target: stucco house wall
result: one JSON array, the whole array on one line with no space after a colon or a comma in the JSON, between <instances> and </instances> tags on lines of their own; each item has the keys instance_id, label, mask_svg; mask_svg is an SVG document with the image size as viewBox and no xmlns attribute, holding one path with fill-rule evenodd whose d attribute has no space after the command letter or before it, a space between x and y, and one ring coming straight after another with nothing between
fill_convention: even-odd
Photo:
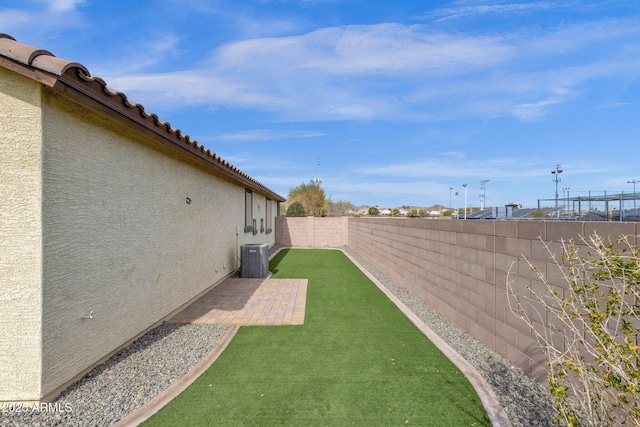
<instances>
[{"instance_id":1,"label":"stucco house wall","mask_svg":"<svg viewBox=\"0 0 640 427\"><path fill-rule=\"evenodd\" d=\"M258 223L274 224L280 197L198 146L200 153L180 149L159 140L150 128L135 125L107 107L89 103L52 84L45 84L0 66L0 157L1 167L0 200L0 280L0 401L37 401L51 398L91 367L235 271L240 265L240 245L247 243L275 243L275 234L264 229L254 232L245 228L246 192L251 191L250 216Z\"/></svg>"},{"instance_id":2,"label":"stucco house wall","mask_svg":"<svg viewBox=\"0 0 640 427\"><path fill-rule=\"evenodd\" d=\"M5 399L12 400L35 395L40 389L41 366L40 348L42 337L41 325L42 313L42 228L41 150L40 89L23 77L0 67L0 401Z\"/></svg>"}]
</instances>

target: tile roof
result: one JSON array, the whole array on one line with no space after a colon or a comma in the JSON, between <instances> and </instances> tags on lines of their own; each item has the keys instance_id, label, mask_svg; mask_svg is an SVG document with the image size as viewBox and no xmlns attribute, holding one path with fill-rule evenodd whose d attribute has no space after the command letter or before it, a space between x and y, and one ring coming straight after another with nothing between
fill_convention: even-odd
<instances>
[{"instance_id":1,"label":"tile roof","mask_svg":"<svg viewBox=\"0 0 640 427\"><path fill-rule=\"evenodd\" d=\"M150 113L140 104L129 101L125 94L108 87L103 79L91 75L87 68L79 63L56 57L48 51L19 42L9 35L0 33L0 65L78 99L141 129L156 139L173 148L197 158L224 175L255 190L262 192L279 201L285 201L283 197L263 185L190 137L159 118L156 114Z\"/></svg>"}]
</instances>

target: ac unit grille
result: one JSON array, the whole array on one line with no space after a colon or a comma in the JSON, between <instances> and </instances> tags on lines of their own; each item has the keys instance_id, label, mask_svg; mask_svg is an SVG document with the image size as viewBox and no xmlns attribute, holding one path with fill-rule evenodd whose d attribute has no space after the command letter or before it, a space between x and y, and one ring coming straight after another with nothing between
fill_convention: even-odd
<instances>
[{"instance_id":1,"label":"ac unit grille","mask_svg":"<svg viewBox=\"0 0 640 427\"><path fill-rule=\"evenodd\" d=\"M269 275L268 254L269 249L267 244L246 244L241 246L241 277L246 278L264 278Z\"/></svg>"}]
</instances>

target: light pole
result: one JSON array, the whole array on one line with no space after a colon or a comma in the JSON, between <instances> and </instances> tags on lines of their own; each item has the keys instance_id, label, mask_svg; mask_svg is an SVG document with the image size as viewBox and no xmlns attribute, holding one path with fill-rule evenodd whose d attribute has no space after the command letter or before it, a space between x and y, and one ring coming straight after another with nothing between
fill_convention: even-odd
<instances>
[{"instance_id":1,"label":"light pole","mask_svg":"<svg viewBox=\"0 0 640 427\"><path fill-rule=\"evenodd\" d=\"M466 221L467 217L467 183L465 183L463 184L464 190L464 218Z\"/></svg>"},{"instance_id":2,"label":"light pole","mask_svg":"<svg viewBox=\"0 0 640 427\"><path fill-rule=\"evenodd\" d=\"M483 209L484 209L485 199L485 184L491 180L485 179L487 180L482 180L480 181L481 185L480 200L481 204L480 208Z\"/></svg>"},{"instance_id":3,"label":"light pole","mask_svg":"<svg viewBox=\"0 0 640 427\"><path fill-rule=\"evenodd\" d=\"M450 187L450 202L449 207L450 215L450 219L452 215L451 216L452 211L451 213L452 201L452 193L453 187Z\"/></svg>"},{"instance_id":4,"label":"light pole","mask_svg":"<svg viewBox=\"0 0 640 427\"><path fill-rule=\"evenodd\" d=\"M458 197L459 193L460 192L455 192L456 200L455 213L456 211L456 219L459 219L459 215L458 204L457 205L458 201L457 195Z\"/></svg>"},{"instance_id":5,"label":"light pole","mask_svg":"<svg viewBox=\"0 0 640 427\"><path fill-rule=\"evenodd\" d=\"M560 189L563 193L563 211L566 207L567 212L569 209L569 202L568 200L570 187L561 187Z\"/></svg>"},{"instance_id":6,"label":"light pole","mask_svg":"<svg viewBox=\"0 0 640 427\"><path fill-rule=\"evenodd\" d=\"M564 171L560 168L561 164L557 164L554 170L550 171L554 175L555 189L555 203L556 219L559 219L558 202L558 184L561 180L559 175Z\"/></svg>"},{"instance_id":7,"label":"light pole","mask_svg":"<svg viewBox=\"0 0 640 427\"><path fill-rule=\"evenodd\" d=\"M636 179L632 180L626 182L628 183L633 184L634 203L634 218L637 214L636 207L636 183L640 182L640 180ZM635 218L634 219L635 221Z\"/></svg>"},{"instance_id":8,"label":"light pole","mask_svg":"<svg viewBox=\"0 0 640 427\"><path fill-rule=\"evenodd\" d=\"M318 186L322 184L322 180L320 177L320 160L318 157L317 161L318 169L318 176L313 179L313 182Z\"/></svg>"}]
</instances>

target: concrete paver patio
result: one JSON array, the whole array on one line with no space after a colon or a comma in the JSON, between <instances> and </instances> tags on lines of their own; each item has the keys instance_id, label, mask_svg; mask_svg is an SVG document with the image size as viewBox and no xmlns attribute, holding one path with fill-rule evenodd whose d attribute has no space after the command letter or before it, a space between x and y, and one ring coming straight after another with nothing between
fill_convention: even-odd
<instances>
[{"instance_id":1,"label":"concrete paver patio","mask_svg":"<svg viewBox=\"0 0 640 427\"><path fill-rule=\"evenodd\" d=\"M227 279L203 295L171 319L170 322L199 324L206 323L215 323L239 325L300 325L304 323L307 287L308 280L304 279L256 279L231 277Z\"/></svg>"}]
</instances>

